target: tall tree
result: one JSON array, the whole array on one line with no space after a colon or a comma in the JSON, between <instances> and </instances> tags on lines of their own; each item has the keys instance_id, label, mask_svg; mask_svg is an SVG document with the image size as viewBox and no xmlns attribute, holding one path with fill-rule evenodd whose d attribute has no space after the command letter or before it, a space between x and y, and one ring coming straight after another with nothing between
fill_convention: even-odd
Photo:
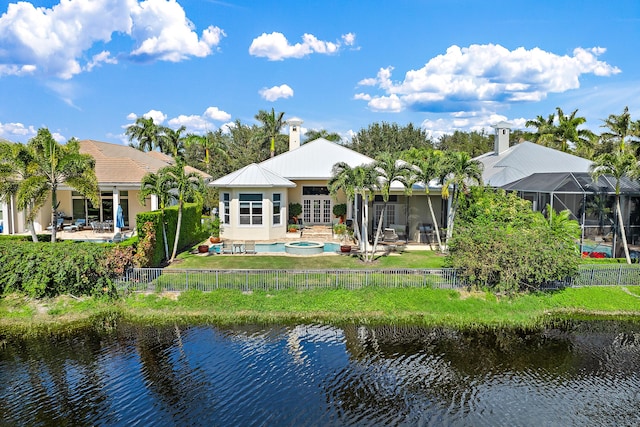
<instances>
[{"instance_id":1,"label":"tall tree","mask_svg":"<svg viewBox=\"0 0 640 427\"><path fill-rule=\"evenodd\" d=\"M450 193L448 188L452 188L451 200L449 207L447 219L447 241L451 238L453 231L455 217L461 193L467 191L469 185L474 183L482 185L482 172L483 164L476 160L472 160L468 153L462 152L446 152L441 165L440 176L442 184L442 196L448 198Z\"/></svg>"},{"instance_id":2,"label":"tall tree","mask_svg":"<svg viewBox=\"0 0 640 427\"><path fill-rule=\"evenodd\" d=\"M470 156L475 157L486 153L493 150L494 146L494 136L488 134L483 130L480 132L476 131L466 132L456 130L452 135L442 135L437 142L437 148L442 151L464 151L470 154Z\"/></svg>"},{"instance_id":3,"label":"tall tree","mask_svg":"<svg viewBox=\"0 0 640 427\"><path fill-rule=\"evenodd\" d=\"M640 137L640 122L631 120L630 114L628 110L628 106L625 106L622 114L618 115L610 114L601 127L605 127L609 130L602 133L601 137L607 140L611 140L617 149L624 151L627 149L627 143L637 144Z\"/></svg>"},{"instance_id":4,"label":"tall tree","mask_svg":"<svg viewBox=\"0 0 640 427\"><path fill-rule=\"evenodd\" d=\"M620 206L620 184L622 177L627 176L635 178L639 175L639 170L638 162L634 155L623 149L625 144L621 143L620 148L612 153L606 153L597 157L591 167L591 173L594 181L603 175L612 175L616 181L615 190L615 205L617 220L619 225L617 232L620 232L627 263L631 263L627 241L625 228ZM616 255L615 238L612 253L615 258Z\"/></svg>"},{"instance_id":5,"label":"tall tree","mask_svg":"<svg viewBox=\"0 0 640 427\"><path fill-rule=\"evenodd\" d=\"M441 252L445 250L442 243L439 229L438 222L435 216L430 195L429 182L440 177L440 171L443 161L443 152L436 150L421 150L413 149L403 153L403 159L407 161L413 165L411 169L411 178L408 187L410 190L414 182L419 182L423 183L427 200L427 204L430 214L438 244L438 247Z\"/></svg>"},{"instance_id":6,"label":"tall tree","mask_svg":"<svg viewBox=\"0 0 640 427\"><path fill-rule=\"evenodd\" d=\"M158 147L160 138L163 133L163 127L155 124L153 118L138 117L133 125L129 126L125 131L125 135L128 136L131 146L142 151L150 151ZM137 143L132 142L136 139Z\"/></svg>"},{"instance_id":7,"label":"tall tree","mask_svg":"<svg viewBox=\"0 0 640 427\"><path fill-rule=\"evenodd\" d=\"M415 128L411 123L404 127L401 127L395 123L391 124L384 122L370 124L367 129L361 129L353 137L351 142L348 147L358 152L374 158L380 153L385 152L397 153L414 147L419 148L423 147L432 148L432 143L425 131L419 128Z\"/></svg>"},{"instance_id":8,"label":"tall tree","mask_svg":"<svg viewBox=\"0 0 640 427\"><path fill-rule=\"evenodd\" d=\"M186 128L184 125L176 129L165 127L161 127L161 134L159 135L158 144L161 152L172 157L177 161L180 160L184 160L186 147L186 135L184 135Z\"/></svg>"},{"instance_id":9,"label":"tall tree","mask_svg":"<svg viewBox=\"0 0 640 427\"><path fill-rule=\"evenodd\" d=\"M195 147L203 155L197 159L197 163L191 165L197 168L203 170L209 174L214 175L212 164L212 158L217 158L221 162L227 161L228 157L226 143L226 139L221 130L214 131L209 131L204 135L188 134L185 141L187 147Z\"/></svg>"},{"instance_id":10,"label":"tall tree","mask_svg":"<svg viewBox=\"0 0 640 427\"><path fill-rule=\"evenodd\" d=\"M178 201L178 214L175 238L172 253L169 262L173 262L177 253L181 228L183 206L186 201L196 198L201 197L201 194L204 189L204 184L199 174L195 172L186 173L185 169L185 165L182 159L176 159L176 164L162 168L157 172L160 182L161 188L173 193Z\"/></svg>"},{"instance_id":11,"label":"tall tree","mask_svg":"<svg viewBox=\"0 0 640 427\"><path fill-rule=\"evenodd\" d=\"M265 110L260 110L255 118L262 123L262 127L264 134L270 142L270 157L274 157L275 155L276 138L284 124L283 118L285 113L283 111L276 114L273 108L270 113Z\"/></svg>"},{"instance_id":12,"label":"tall tree","mask_svg":"<svg viewBox=\"0 0 640 427\"><path fill-rule=\"evenodd\" d=\"M23 207L31 202L41 200L42 196L51 195L51 204L52 243L56 240L57 208L58 210L57 190L59 185L63 184L74 189L87 198L95 205L99 205L99 197L97 180L94 169L95 161L90 155L80 154L78 141L74 139L69 140L65 145L58 144L53 138L47 128L41 128L35 137L28 141L28 147L33 157L32 174L20 184L17 194L18 201Z\"/></svg>"},{"instance_id":13,"label":"tall tree","mask_svg":"<svg viewBox=\"0 0 640 427\"><path fill-rule=\"evenodd\" d=\"M333 132L329 133L327 130L323 129L318 130L310 129L305 134L305 142L313 141L313 140L321 138L338 143L342 141L342 137L337 133Z\"/></svg>"},{"instance_id":14,"label":"tall tree","mask_svg":"<svg viewBox=\"0 0 640 427\"><path fill-rule=\"evenodd\" d=\"M566 116L560 107L556 107L558 122L555 138L560 150L564 152L569 152L575 150L590 143L593 133L587 129L578 129L578 127L586 122L586 118L577 116L578 109L574 110L569 116ZM574 149L571 146L573 143Z\"/></svg>"},{"instance_id":15,"label":"tall tree","mask_svg":"<svg viewBox=\"0 0 640 427\"><path fill-rule=\"evenodd\" d=\"M158 204L161 211L162 230L165 255L165 259L169 259L167 236L166 229L165 208L170 205L174 198L172 190L169 186L169 182L160 175L155 173L146 173L141 180L141 186L139 194L139 200L142 205L146 205L146 198L152 195L158 196Z\"/></svg>"},{"instance_id":16,"label":"tall tree","mask_svg":"<svg viewBox=\"0 0 640 427\"><path fill-rule=\"evenodd\" d=\"M550 114L546 120L542 115L538 115L535 120L528 120L525 125L528 127L536 128L536 131L533 135L533 142L545 146L550 147L554 146L555 141L556 127L554 122L555 120L555 114Z\"/></svg>"},{"instance_id":17,"label":"tall tree","mask_svg":"<svg viewBox=\"0 0 640 427\"><path fill-rule=\"evenodd\" d=\"M362 165L354 168L344 162L337 162L332 168L332 176L328 182L328 188L331 194L336 196L339 191L344 191L348 202L354 204L354 210L357 210L356 196L361 195L364 202L367 195L373 192L375 188L375 176L371 167ZM366 251L365 243L367 236L366 230L360 230L357 213L354 217L354 233L363 251ZM360 212L360 216L365 219L362 224L366 223L365 212Z\"/></svg>"},{"instance_id":18,"label":"tall tree","mask_svg":"<svg viewBox=\"0 0 640 427\"><path fill-rule=\"evenodd\" d=\"M17 194L21 183L32 175L32 165L34 161L32 154L28 147L22 144L0 141L0 200L10 203ZM35 216L46 200L46 193L42 192L39 199L23 200L19 203L16 199L16 207L20 210L25 211L30 233L33 241L37 243L38 239L33 222Z\"/></svg>"},{"instance_id":19,"label":"tall tree","mask_svg":"<svg viewBox=\"0 0 640 427\"><path fill-rule=\"evenodd\" d=\"M372 166L376 174L375 188L381 194L383 201L383 207L374 236L374 240L371 255L368 260L369 262L373 261L373 257L375 253L382 230L383 221L385 217L390 196L391 186L393 181L402 184L406 193L409 179L411 172L410 167L405 161L398 160L396 156L389 153L382 153L377 157L376 161Z\"/></svg>"}]
</instances>

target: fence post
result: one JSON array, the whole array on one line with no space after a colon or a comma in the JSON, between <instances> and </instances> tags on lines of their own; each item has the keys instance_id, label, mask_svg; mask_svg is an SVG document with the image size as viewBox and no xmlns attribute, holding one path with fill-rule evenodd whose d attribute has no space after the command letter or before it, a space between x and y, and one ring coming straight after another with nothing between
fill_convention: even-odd
<instances>
[{"instance_id":1,"label":"fence post","mask_svg":"<svg viewBox=\"0 0 640 427\"><path fill-rule=\"evenodd\" d=\"M187 270L185 270L186 286L186 290L189 290L189 271Z\"/></svg>"}]
</instances>

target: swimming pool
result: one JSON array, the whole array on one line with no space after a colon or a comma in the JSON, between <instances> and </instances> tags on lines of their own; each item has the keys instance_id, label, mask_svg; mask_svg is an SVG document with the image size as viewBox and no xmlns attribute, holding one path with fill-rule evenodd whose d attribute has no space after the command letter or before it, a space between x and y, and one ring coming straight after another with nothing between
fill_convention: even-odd
<instances>
[{"instance_id":1,"label":"swimming pool","mask_svg":"<svg viewBox=\"0 0 640 427\"><path fill-rule=\"evenodd\" d=\"M276 243L256 243L256 252L261 253L285 253L285 243L281 242ZM324 242L324 253L330 253L339 251L340 245L336 243L328 242Z\"/></svg>"}]
</instances>

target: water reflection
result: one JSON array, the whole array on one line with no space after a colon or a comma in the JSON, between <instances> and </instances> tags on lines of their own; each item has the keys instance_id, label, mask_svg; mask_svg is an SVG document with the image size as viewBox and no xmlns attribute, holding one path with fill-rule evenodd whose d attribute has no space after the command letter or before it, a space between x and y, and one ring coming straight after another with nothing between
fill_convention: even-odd
<instances>
[{"instance_id":1,"label":"water reflection","mask_svg":"<svg viewBox=\"0 0 640 427\"><path fill-rule=\"evenodd\" d=\"M7 425L317 425L631 425L640 424L640 325L620 322L570 322L541 331L505 331L467 332L441 328L352 325L340 328L320 325L275 326L247 325L228 327L175 325L159 328L120 325L113 333L101 335L89 330L72 338L11 342L0 350L0 420Z\"/></svg>"}]
</instances>

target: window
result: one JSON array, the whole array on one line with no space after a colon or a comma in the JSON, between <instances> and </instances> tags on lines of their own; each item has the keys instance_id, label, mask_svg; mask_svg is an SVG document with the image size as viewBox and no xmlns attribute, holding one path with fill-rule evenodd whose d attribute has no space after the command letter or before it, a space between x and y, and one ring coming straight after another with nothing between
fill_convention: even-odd
<instances>
[{"instance_id":1,"label":"window","mask_svg":"<svg viewBox=\"0 0 640 427\"><path fill-rule=\"evenodd\" d=\"M273 225L278 225L282 224L281 215L281 194L277 193L273 194L272 198L273 210Z\"/></svg>"},{"instance_id":2,"label":"window","mask_svg":"<svg viewBox=\"0 0 640 427\"><path fill-rule=\"evenodd\" d=\"M240 209L240 216L239 214L240 225L262 225L263 199L262 194L241 194L239 195Z\"/></svg>"},{"instance_id":3,"label":"window","mask_svg":"<svg viewBox=\"0 0 640 427\"><path fill-rule=\"evenodd\" d=\"M303 189L303 195L311 196L316 195L330 195L330 193L327 187L315 186L304 186Z\"/></svg>"},{"instance_id":4,"label":"window","mask_svg":"<svg viewBox=\"0 0 640 427\"><path fill-rule=\"evenodd\" d=\"M230 193L223 193L222 195L223 209L223 217L222 219L224 224L230 224Z\"/></svg>"}]
</instances>

